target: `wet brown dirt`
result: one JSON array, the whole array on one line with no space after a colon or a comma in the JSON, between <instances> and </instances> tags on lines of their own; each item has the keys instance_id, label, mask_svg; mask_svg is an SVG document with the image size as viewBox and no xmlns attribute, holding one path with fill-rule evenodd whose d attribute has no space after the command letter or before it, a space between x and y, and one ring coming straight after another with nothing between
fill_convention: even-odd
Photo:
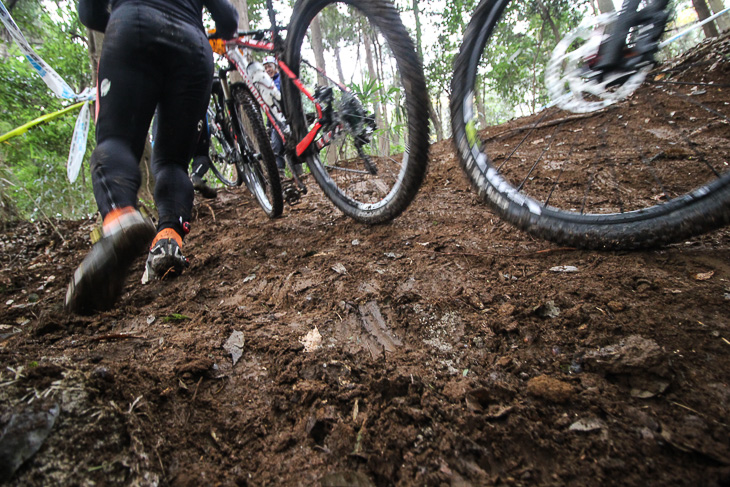
<instances>
[{"instance_id":1,"label":"wet brown dirt","mask_svg":"<svg viewBox=\"0 0 730 487\"><path fill-rule=\"evenodd\" d=\"M67 281L89 247L94 221L19 223L0 233L0 427L7 429L13 418L59 406L56 422L40 448L12 477L10 485L357 485L623 485L730 485L730 322L730 231L724 230L656 250L636 252L592 252L560 248L529 237L497 219L471 192L448 141L434 145L427 182L412 207L393 223L372 228L355 223L337 212L317 190L271 222L243 189L221 192L217 201L196 200L194 223L184 249L192 265L180 279L140 285L143 257L136 262L116 310L89 317L68 316L62 308ZM224 347L235 331L243 335L238 362Z\"/></svg>"}]
</instances>

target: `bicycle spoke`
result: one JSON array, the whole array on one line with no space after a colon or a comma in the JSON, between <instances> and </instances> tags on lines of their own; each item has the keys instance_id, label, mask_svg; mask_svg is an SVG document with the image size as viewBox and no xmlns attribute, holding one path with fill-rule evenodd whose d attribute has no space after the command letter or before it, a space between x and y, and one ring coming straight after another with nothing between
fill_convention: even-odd
<instances>
[{"instance_id":1,"label":"bicycle spoke","mask_svg":"<svg viewBox=\"0 0 730 487\"><path fill-rule=\"evenodd\" d=\"M301 132L305 134L311 131L315 121L311 115L322 110L322 136L334 136L324 149L308 160L313 175L328 197L347 214L362 221L376 223L389 220L407 208L422 180L427 146L427 101L417 101L425 96L423 75L406 31L398 19L398 13L389 3L382 0L366 0L351 2L301 0L299 20L290 30L288 39L298 39L293 63L298 69L299 77L315 96L320 106L316 110L306 96L300 95L294 103L300 102L305 115ZM414 127L419 127L420 132L413 139ZM410 152L412 157L399 155Z\"/></svg>"},{"instance_id":2,"label":"bicycle spoke","mask_svg":"<svg viewBox=\"0 0 730 487\"><path fill-rule=\"evenodd\" d=\"M652 72L652 49L663 26L660 16L650 19L644 9L663 9L665 4L656 0L642 1L639 13L630 11L590 18L575 10L575 17L553 24L533 13L540 10L539 0L480 2L466 32L463 45L455 64L451 102L453 131L462 165L479 193L505 219L534 235L573 245L601 248L629 248L677 239L730 221L723 201L730 199L730 141L728 137L727 80L730 64L722 44L703 43L676 59L659 52L655 58L667 62ZM607 37L605 33L622 26L630 27L630 36ZM721 192L723 196L713 200L713 192ZM614 44L613 51L598 49Z\"/></svg>"}]
</instances>

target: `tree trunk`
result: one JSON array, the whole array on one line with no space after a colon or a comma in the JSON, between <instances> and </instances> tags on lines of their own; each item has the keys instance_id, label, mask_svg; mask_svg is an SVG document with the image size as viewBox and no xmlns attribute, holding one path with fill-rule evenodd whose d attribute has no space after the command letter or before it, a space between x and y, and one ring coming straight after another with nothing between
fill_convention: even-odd
<instances>
[{"instance_id":1,"label":"tree trunk","mask_svg":"<svg viewBox=\"0 0 730 487\"><path fill-rule=\"evenodd\" d=\"M362 31L363 37L363 44L365 49L367 66L368 66L369 75L371 80L377 80L377 73L375 69L374 57L372 52L373 46L368 32L363 27ZM383 123L383 116L380 102L376 99L374 103L376 122L377 127L386 130L386 128ZM379 136L379 144L381 153L384 152L387 141L387 137Z\"/></svg>"},{"instance_id":2,"label":"tree trunk","mask_svg":"<svg viewBox=\"0 0 730 487\"><path fill-rule=\"evenodd\" d=\"M310 26L311 42L315 57L316 67L325 72L326 72L326 66L324 56L324 50L323 39L319 15L316 15ZM318 73L318 84L325 87L328 83L326 79L322 75Z\"/></svg>"},{"instance_id":3,"label":"tree trunk","mask_svg":"<svg viewBox=\"0 0 730 487\"><path fill-rule=\"evenodd\" d=\"M239 16L239 20L238 25L239 30L247 31L250 27L248 12L247 0L231 0L232 5L235 7L238 12Z\"/></svg>"},{"instance_id":4,"label":"tree trunk","mask_svg":"<svg viewBox=\"0 0 730 487\"><path fill-rule=\"evenodd\" d=\"M422 44L422 31L420 19L420 11L418 5L418 0L413 0L412 3L415 21L416 35L416 45L418 54L421 59L423 59Z\"/></svg>"},{"instance_id":5,"label":"tree trunk","mask_svg":"<svg viewBox=\"0 0 730 487\"><path fill-rule=\"evenodd\" d=\"M715 22L720 32L727 32L730 28L730 13L725 13L716 19ZM708 0L708 1L713 13L716 14L725 9L725 7L722 0Z\"/></svg>"},{"instance_id":6,"label":"tree trunk","mask_svg":"<svg viewBox=\"0 0 730 487\"><path fill-rule=\"evenodd\" d=\"M88 33L89 59L92 75L92 86L96 87L97 84L98 68L99 61L103 44L104 34L88 29L87 28Z\"/></svg>"},{"instance_id":7,"label":"tree trunk","mask_svg":"<svg viewBox=\"0 0 730 487\"><path fill-rule=\"evenodd\" d=\"M702 21L710 17L711 13L709 8L705 0L691 0L700 21ZM708 23L703 26L703 30L706 37L717 37L719 33L714 21Z\"/></svg>"},{"instance_id":8,"label":"tree trunk","mask_svg":"<svg viewBox=\"0 0 730 487\"><path fill-rule=\"evenodd\" d=\"M598 8L601 14L602 13L608 13L613 12L615 11L615 7L612 0L597 0Z\"/></svg>"},{"instance_id":9,"label":"tree trunk","mask_svg":"<svg viewBox=\"0 0 730 487\"><path fill-rule=\"evenodd\" d=\"M439 142L443 140L443 129L442 125L441 120L438 113L434 108L434 107L429 98L429 116L433 124L437 139Z\"/></svg>"},{"instance_id":10,"label":"tree trunk","mask_svg":"<svg viewBox=\"0 0 730 487\"><path fill-rule=\"evenodd\" d=\"M482 89L477 89L475 95L476 93L477 115L480 126L478 128L482 129L486 128L487 124L486 113L486 107L484 101L484 95ZM476 85L479 86L479 84Z\"/></svg>"},{"instance_id":11,"label":"tree trunk","mask_svg":"<svg viewBox=\"0 0 730 487\"><path fill-rule=\"evenodd\" d=\"M379 90L381 103L381 107L383 119L383 128L384 126L389 134L390 132L390 124L388 112L388 100L386 96L385 87L384 83L381 83ZM377 63L376 67L379 80L385 80L384 69L385 69L382 58L382 46L378 43L374 41L373 45L376 50L376 59ZM382 148L384 154L390 154L390 136L384 137L385 141Z\"/></svg>"},{"instance_id":12,"label":"tree trunk","mask_svg":"<svg viewBox=\"0 0 730 487\"><path fill-rule=\"evenodd\" d=\"M18 212L14 202L12 200L9 195L5 193L4 188L6 188L4 181L0 181L0 229L4 231L6 230L6 224L18 219Z\"/></svg>"},{"instance_id":13,"label":"tree trunk","mask_svg":"<svg viewBox=\"0 0 730 487\"><path fill-rule=\"evenodd\" d=\"M560 32L553 19L550 13L549 9L541 0L537 0L538 5L541 11L541 16L545 22L549 25L554 37L554 42L557 43L561 38Z\"/></svg>"},{"instance_id":14,"label":"tree trunk","mask_svg":"<svg viewBox=\"0 0 730 487\"><path fill-rule=\"evenodd\" d=\"M412 6L415 20L416 44L418 54L421 61L423 60L422 37L422 27L420 19L420 10L418 4L418 0L412 0ZM438 141L443 140L443 132L441 122L437 112L430 101L431 97L429 93L429 116L434 127Z\"/></svg>"},{"instance_id":15,"label":"tree trunk","mask_svg":"<svg viewBox=\"0 0 730 487\"><path fill-rule=\"evenodd\" d=\"M335 44L335 51L336 67L337 69L339 82L344 85L346 84L346 83L343 72L339 45Z\"/></svg>"},{"instance_id":16,"label":"tree trunk","mask_svg":"<svg viewBox=\"0 0 730 487\"><path fill-rule=\"evenodd\" d=\"M149 208L149 204L154 201L154 190L155 182L151 167L151 160L152 148L148 137L146 141L142 158L140 162L141 180L140 188L137 195L139 200Z\"/></svg>"}]
</instances>

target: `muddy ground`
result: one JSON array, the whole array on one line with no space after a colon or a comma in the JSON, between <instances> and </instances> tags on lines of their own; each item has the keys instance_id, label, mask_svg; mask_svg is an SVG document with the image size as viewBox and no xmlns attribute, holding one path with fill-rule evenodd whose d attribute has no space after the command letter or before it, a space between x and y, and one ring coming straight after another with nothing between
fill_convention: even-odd
<instances>
[{"instance_id":1,"label":"muddy ground","mask_svg":"<svg viewBox=\"0 0 730 487\"><path fill-rule=\"evenodd\" d=\"M140 285L144 260L138 259L116 310L91 317L68 316L61 308L68 279L86 252L95 221L22 223L7 226L0 236L0 454L0 478L12 485L223 485L419 486L560 485L730 485L730 260L730 233L727 229L657 250L634 252L591 252L562 248L531 238L499 221L471 192L448 141L434 145L427 183L410 209L393 223L369 229L342 216L315 190L278 220L268 221L245 190L223 191L215 201L196 200L195 220L185 248L192 265L181 279ZM9 461L29 458L9 479ZM38 453L23 444L33 431Z\"/></svg>"}]
</instances>

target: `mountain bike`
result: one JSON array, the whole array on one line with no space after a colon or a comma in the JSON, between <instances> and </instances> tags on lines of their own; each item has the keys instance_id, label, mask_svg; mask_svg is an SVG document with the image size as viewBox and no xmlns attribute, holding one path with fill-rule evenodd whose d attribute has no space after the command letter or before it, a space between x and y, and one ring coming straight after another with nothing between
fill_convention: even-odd
<instances>
[{"instance_id":1,"label":"mountain bike","mask_svg":"<svg viewBox=\"0 0 730 487\"><path fill-rule=\"evenodd\" d=\"M239 186L244 183L267 215L272 219L282 214L283 202L281 184L272 149L266 134L262 119L251 93L241 84L229 85L227 75L228 69L223 68L214 79L211 97L207 114L207 119L210 135L210 148L211 170L225 186Z\"/></svg>"},{"instance_id":2,"label":"mountain bike","mask_svg":"<svg viewBox=\"0 0 730 487\"><path fill-rule=\"evenodd\" d=\"M501 218L535 236L570 246L598 249L633 249L676 242L730 223L730 131L726 97L730 68L727 52L713 52L703 43L676 59L677 43L667 41L680 29L665 0L625 0L620 12L589 16L591 4L575 2L569 12L551 7L552 1L481 0L466 30L461 49L455 62L450 105L454 140L462 166L475 189ZM700 35L696 29L682 39Z\"/></svg>"},{"instance_id":3,"label":"mountain bike","mask_svg":"<svg viewBox=\"0 0 730 487\"><path fill-rule=\"evenodd\" d=\"M294 4L291 23L285 30L279 27L271 0L266 0L271 29L240 32L238 38L223 42L213 49L225 57L241 76L243 88L254 97L262 112L284 143L289 167L305 162L326 196L345 214L360 222L374 224L390 221L404 211L414 198L424 179L428 158L428 100L422 67L414 46L394 6L386 0L299 0ZM282 80L282 104L273 101L277 95L256 79L262 69L249 59L254 51L275 55ZM336 66L336 78L326 73L326 63ZM307 55L315 58L314 65L306 60ZM280 35L286 30L286 40Z\"/></svg>"}]
</instances>

